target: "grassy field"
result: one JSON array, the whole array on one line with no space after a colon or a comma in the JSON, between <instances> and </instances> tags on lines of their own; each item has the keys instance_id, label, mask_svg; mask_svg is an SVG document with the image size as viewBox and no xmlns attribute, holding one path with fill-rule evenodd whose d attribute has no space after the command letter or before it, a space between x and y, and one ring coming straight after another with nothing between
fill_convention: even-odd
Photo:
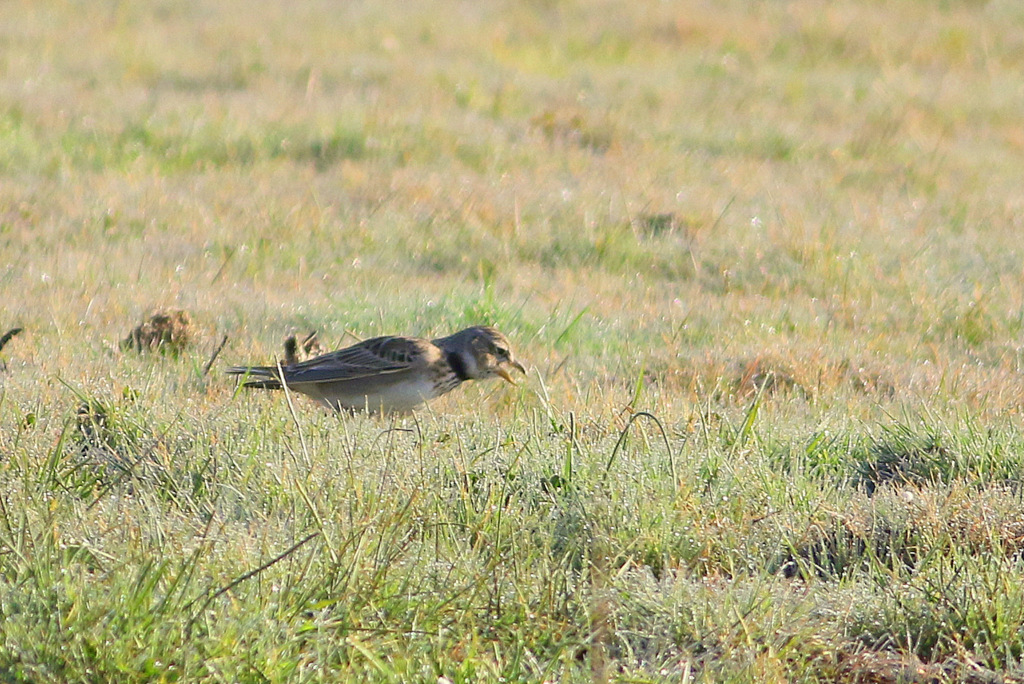
<instances>
[{"instance_id":1,"label":"grassy field","mask_svg":"<svg viewBox=\"0 0 1024 684\"><path fill-rule=\"evenodd\" d=\"M1024 682L1024 87L1024 5L1014 0L433 2L12 0L0 6L0 331L23 326L0 353L0 682ZM329 348L384 333L438 336L478 322L498 326L530 370L526 382L467 385L410 417L333 416L300 397L237 391L224 366L280 357L285 335L316 330ZM187 310L194 327L178 353L135 352L120 342L155 310Z\"/></svg>"}]
</instances>

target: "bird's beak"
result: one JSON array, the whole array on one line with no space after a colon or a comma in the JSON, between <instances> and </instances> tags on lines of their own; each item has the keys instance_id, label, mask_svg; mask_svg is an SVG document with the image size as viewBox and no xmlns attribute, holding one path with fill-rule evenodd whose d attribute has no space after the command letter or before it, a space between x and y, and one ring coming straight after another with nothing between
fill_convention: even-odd
<instances>
[{"instance_id":1,"label":"bird's beak","mask_svg":"<svg viewBox=\"0 0 1024 684\"><path fill-rule=\"evenodd\" d=\"M496 370L497 374L503 379L511 384L515 385L516 383L514 379L507 368L503 366L499 366ZM510 361L508 365L526 375L526 369L517 361Z\"/></svg>"}]
</instances>

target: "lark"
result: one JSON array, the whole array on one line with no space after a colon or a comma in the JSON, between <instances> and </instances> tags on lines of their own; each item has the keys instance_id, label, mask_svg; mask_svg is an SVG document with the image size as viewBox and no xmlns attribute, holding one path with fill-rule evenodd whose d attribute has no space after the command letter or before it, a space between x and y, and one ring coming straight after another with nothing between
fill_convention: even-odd
<instances>
[{"instance_id":1,"label":"lark","mask_svg":"<svg viewBox=\"0 0 1024 684\"><path fill-rule=\"evenodd\" d=\"M515 385L511 370L527 372L514 358L507 338L492 326L474 326L448 336L432 340L401 336L384 336L366 340L354 345L301 362L280 366L238 366L227 369L227 373L243 376L245 388L280 389L284 383L289 390L305 394L331 409L380 413L407 412L430 400L445 394L467 381L499 377Z\"/></svg>"}]
</instances>

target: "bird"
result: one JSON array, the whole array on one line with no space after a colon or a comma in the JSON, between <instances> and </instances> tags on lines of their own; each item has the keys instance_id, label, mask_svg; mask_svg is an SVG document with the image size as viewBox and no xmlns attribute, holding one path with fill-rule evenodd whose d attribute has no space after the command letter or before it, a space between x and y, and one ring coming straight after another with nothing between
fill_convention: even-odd
<instances>
[{"instance_id":1,"label":"bird","mask_svg":"<svg viewBox=\"0 0 1024 684\"><path fill-rule=\"evenodd\" d=\"M404 336L383 336L365 340L354 345L301 362L280 366L237 366L226 369L227 374L243 376L243 387L280 390L284 384L290 390L307 395L326 407L339 411L381 413L406 413L430 400L445 394L467 381L499 377L514 385L511 369L526 374L525 368L514 358L507 338L495 328L488 326L473 326L445 337L431 340Z\"/></svg>"}]
</instances>

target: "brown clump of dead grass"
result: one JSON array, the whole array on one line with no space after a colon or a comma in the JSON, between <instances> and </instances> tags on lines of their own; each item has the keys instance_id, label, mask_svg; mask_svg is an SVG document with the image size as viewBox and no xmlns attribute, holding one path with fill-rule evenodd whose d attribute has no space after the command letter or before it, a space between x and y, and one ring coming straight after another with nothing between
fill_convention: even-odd
<instances>
[{"instance_id":1,"label":"brown clump of dead grass","mask_svg":"<svg viewBox=\"0 0 1024 684\"><path fill-rule=\"evenodd\" d=\"M889 400L897 394L900 384L894 372L870 363L848 358L829 357L819 353L800 358L795 355L766 352L755 356L723 357L716 358L712 356L679 364L665 373L662 381L674 389L685 389L697 396L705 394L708 388L717 388L716 394L744 401L757 396L786 398L795 397L815 402L820 397L841 394Z\"/></svg>"},{"instance_id":2,"label":"brown clump of dead grass","mask_svg":"<svg viewBox=\"0 0 1024 684\"><path fill-rule=\"evenodd\" d=\"M804 363L791 362L772 356L760 356L751 360L741 360L735 363L733 371L735 387L738 395L745 398L762 392L770 395L795 393L806 398L813 398L824 392L830 393L847 388L858 394L883 397L892 397L896 390L894 382L881 370L863 367L849 359L818 358Z\"/></svg>"},{"instance_id":3,"label":"brown clump of dead grass","mask_svg":"<svg viewBox=\"0 0 1024 684\"><path fill-rule=\"evenodd\" d=\"M589 118L585 112L572 108L552 108L534 116L530 122L532 127L539 131L549 144L572 145L600 153L608 152L616 142L614 127L606 121L596 121Z\"/></svg>"},{"instance_id":4,"label":"brown clump of dead grass","mask_svg":"<svg viewBox=\"0 0 1024 684\"><path fill-rule=\"evenodd\" d=\"M140 352L153 351L173 355L179 354L195 342L197 335L196 326L190 314L183 310L156 311L151 316L131 330L121 343L121 349Z\"/></svg>"},{"instance_id":5,"label":"brown clump of dead grass","mask_svg":"<svg viewBox=\"0 0 1024 684\"><path fill-rule=\"evenodd\" d=\"M1023 681L1018 678L1011 678L983 667L975 663L964 663L951 659L943 662L927 663L914 655L889 651L861 651L840 655L836 678L838 682L854 684L920 684L944 682L960 682L964 684L1006 684Z\"/></svg>"}]
</instances>

